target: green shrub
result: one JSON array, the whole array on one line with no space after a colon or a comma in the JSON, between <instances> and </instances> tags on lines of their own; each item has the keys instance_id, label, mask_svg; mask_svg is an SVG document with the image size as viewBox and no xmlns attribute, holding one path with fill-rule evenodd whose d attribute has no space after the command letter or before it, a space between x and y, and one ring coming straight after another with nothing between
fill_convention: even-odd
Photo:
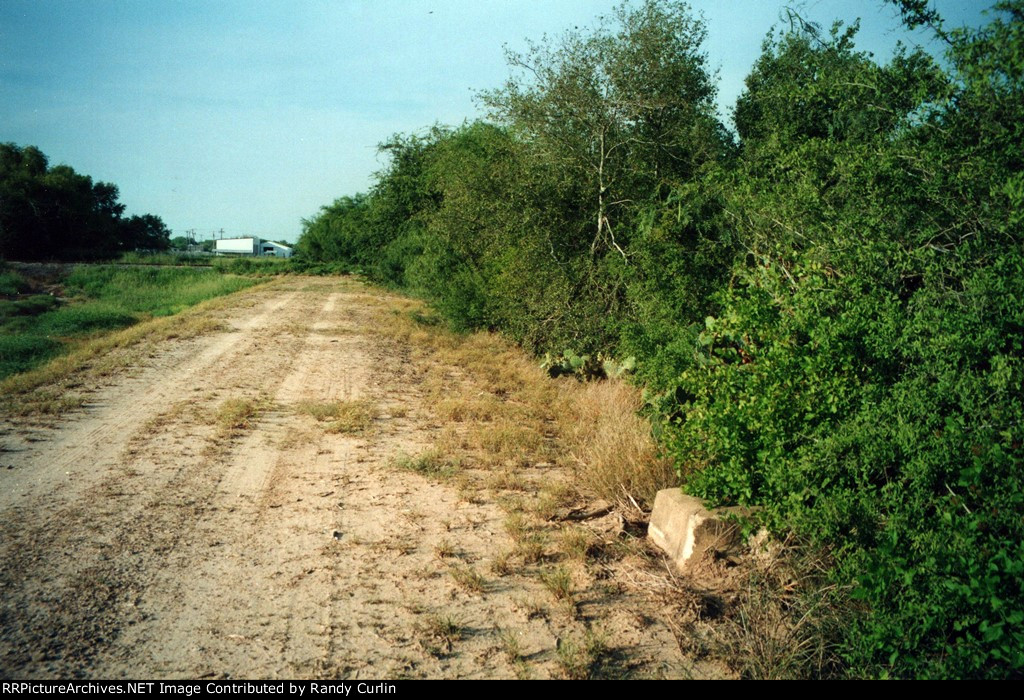
<instances>
[{"instance_id":1,"label":"green shrub","mask_svg":"<svg viewBox=\"0 0 1024 700\"><path fill-rule=\"evenodd\" d=\"M214 259L213 266L218 272L240 275L273 275L286 273L291 271L291 259L282 259L267 257L258 258L254 257L219 257Z\"/></svg>"},{"instance_id":2,"label":"green shrub","mask_svg":"<svg viewBox=\"0 0 1024 700\"><path fill-rule=\"evenodd\" d=\"M871 613L858 618L845 641L849 665L857 674L940 677L983 676L1004 677L1024 670L1024 628L1018 624L1024 605L1024 525L1019 514L1024 511L1024 411L1021 321L1024 310L1024 276L1009 273L1024 266L1020 253L1011 253L967 276L960 296L927 287L910 304L850 276L838 280L813 267L792 267L795 286L778 269L759 267L747 273L746 283L722 295L723 314L707 321L696 366L682 374L673 397L685 396L681 416L669 420L666 443L681 464L696 467L688 475L688 490L715 502L763 504L775 529L791 530L834 553L836 583L855 586L854 595Z\"/></svg>"}]
</instances>

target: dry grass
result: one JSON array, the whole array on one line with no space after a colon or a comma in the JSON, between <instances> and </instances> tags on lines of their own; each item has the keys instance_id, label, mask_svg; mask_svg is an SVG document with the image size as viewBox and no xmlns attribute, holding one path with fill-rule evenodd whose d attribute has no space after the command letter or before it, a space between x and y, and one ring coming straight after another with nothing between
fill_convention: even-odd
<instances>
[{"instance_id":1,"label":"dry grass","mask_svg":"<svg viewBox=\"0 0 1024 700\"><path fill-rule=\"evenodd\" d=\"M455 558L458 554L456 548L448 539L443 539L435 545L434 550L436 556L441 559Z\"/></svg>"},{"instance_id":2,"label":"dry grass","mask_svg":"<svg viewBox=\"0 0 1024 700\"><path fill-rule=\"evenodd\" d=\"M596 543L593 534L583 528L576 526L568 526L563 529L560 536L561 542L561 549L571 558L581 560L585 560L589 557L593 547Z\"/></svg>"},{"instance_id":3,"label":"dry grass","mask_svg":"<svg viewBox=\"0 0 1024 700\"><path fill-rule=\"evenodd\" d=\"M517 679L522 680L526 680L531 677L530 668L519 640L519 634L513 630L497 628L497 631L502 650L509 664L513 666Z\"/></svg>"},{"instance_id":4,"label":"dry grass","mask_svg":"<svg viewBox=\"0 0 1024 700\"><path fill-rule=\"evenodd\" d=\"M487 396L482 397L467 397L462 395L439 400L434 407L437 416L442 420L455 422L476 421L491 421L500 413L501 407L499 402Z\"/></svg>"},{"instance_id":5,"label":"dry grass","mask_svg":"<svg viewBox=\"0 0 1024 700\"><path fill-rule=\"evenodd\" d=\"M376 408L370 401L362 399L347 401L322 402L304 401L297 404L295 410L299 413L311 416L319 422L324 422L328 423L324 430L329 433L342 433L346 434L361 433L369 429L377 418L378 412Z\"/></svg>"},{"instance_id":6,"label":"dry grass","mask_svg":"<svg viewBox=\"0 0 1024 700\"><path fill-rule=\"evenodd\" d=\"M329 402L301 401L295 405L295 411L300 414L308 415L319 421L329 420L337 417L339 410L339 406L338 402Z\"/></svg>"},{"instance_id":7,"label":"dry grass","mask_svg":"<svg viewBox=\"0 0 1024 700\"><path fill-rule=\"evenodd\" d=\"M43 415L51 416L60 415L82 407L85 403L84 398L79 395L71 393L63 393L48 389L40 388L21 396L20 400L12 401L9 411L11 415L20 416Z\"/></svg>"},{"instance_id":8,"label":"dry grass","mask_svg":"<svg viewBox=\"0 0 1024 700\"><path fill-rule=\"evenodd\" d=\"M620 381L602 381L582 385L567 409L559 418L559 423L575 461L579 481L605 499L618 503L626 509L635 508L634 502L642 508L649 508L658 490L676 485L678 480L671 462L659 455L646 420L638 415L641 404L639 390Z\"/></svg>"},{"instance_id":9,"label":"dry grass","mask_svg":"<svg viewBox=\"0 0 1024 700\"><path fill-rule=\"evenodd\" d=\"M842 677L844 667L833 641L842 638L854 612L838 602L835 586L827 583L822 573L826 568L827 554L794 546L790 543L782 543L772 557L760 559L760 566L744 575L733 606L723 616L720 623L707 630L710 651L746 679L793 679Z\"/></svg>"},{"instance_id":10,"label":"dry grass","mask_svg":"<svg viewBox=\"0 0 1024 700\"><path fill-rule=\"evenodd\" d=\"M512 630L499 628L497 631L502 648L509 663L516 664L523 661L523 656L522 647L519 641L519 638L516 632Z\"/></svg>"},{"instance_id":11,"label":"dry grass","mask_svg":"<svg viewBox=\"0 0 1024 700\"><path fill-rule=\"evenodd\" d=\"M537 598L520 598L515 601L518 610L523 613L527 620L540 619L549 619L549 611L547 605Z\"/></svg>"},{"instance_id":12,"label":"dry grass","mask_svg":"<svg viewBox=\"0 0 1024 700\"><path fill-rule=\"evenodd\" d=\"M491 562L489 567L491 572L497 576L501 577L506 576L514 572L514 568L511 561L512 552L503 552L495 557Z\"/></svg>"},{"instance_id":13,"label":"dry grass","mask_svg":"<svg viewBox=\"0 0 1024 700\"><path fill-rule=\"evenodd\" d=\"M412 348L413 355L426 361L421 387L438 421L462 427L445 441L444 450L452 454L459 452L484 468L524 467L557 461L558 456L571 456L577 482L588 492L631 510L649 508L657 491L674 485L678 482L672 463L659 456L647 421L638 415L641 403L639 390L625 382L612 380L583 384L570 379L552 380L531 359L500 336L484 332L463 336L452 335L439 326L412 320L423 311L414 301L398 300L391 302L392 314L383 315L380 332ZM538 508L553 511L563 499L548 494Z\"/></svg>"},{"instance_id":14,"label":"dry grass","mask_svg":"<svg viewBox=\"0 0 1024 700\"><path fill-rule=\"evenodd\" d=\"M486 501L476 482L464 473L456 476L456 487L460 500L468 504L477 505L485 503Z\"/></svg>"},{"instance_id":15,"label":"dry grass","mask_svg":"<svg viewBox=\"0 0 1024 700\"><path fill-rule=\"evenodd\" d=\"M487 588L487 581L481 574L471 567L467 565L456 565L449 569L449 574L456 583L464 590L471 593L481 594L485 592Z\"/></svg>"},{"instance_id":16,"label":"dry grass","mask_svg":"<svg viewBox=\"0 0 1024 700\"><path fill-rule=\"evenodd\" d=\"M517 543L527 538L531 533L531 529L525 517L519 512L512 512L507 517L505 521L505 528L507 533L513 542Z\"/></svg>"},{"instance_id":17,"label":"dry grass","mask_svg":"<svg viewBox=\"0 0 1024 700\"><path fill-rule=\"evenodd\" d=\"M488 488L497 491L509 491L524 492L529 490L530 486L528 480L521 474L509 469L504 469L490 477L487 481Z\"/></svg>"},{"instance_id":18,"label":"dry grass","mask_svg":"<svg viewBox=\"0 0 1024 700\"><path fill-rule=\"evenodd\" d=\"M584 632L583 639L571 638L562 640L557 649L557 654L560 670L565 678L571 680L583 680L600 678L604 676L604 662L609 650L605 636L597 630L589 629Z\"/></svg>"},{"instance_id":19,"label":"dry grass","mask_svg":"<svg viewBox=\"0 0 1024 700\"><path fill-rule=\"evenodd\" d=\"M571 573L564 567L561 566L541 572L540 577L541 581L545 588L558 602L569 602L573 601L576 591Z\"/></svg>"},{"instance_id":20,"label":"dry grass","mask_svg":"<svg viewBox=\"0 0 1024 700\"><path fill-rule=\"evenodd\" d=\"M471 446L459 426L453 425L446 425L437 436L434 442L434 449L444 454L453 455L468 456L472 454Z\"/></svg>"},{"instance_id":21,"label":"dry grass","mask_svg":"<svg viewBox=\"0 0 1024 700\"><path fill-rule=\"evenodd\" d=\"M408 358L409 371L438 432L433 451L397 461L397 465L427 474L442 474L452 462L464 466L456 484L461 500L475 503L482 493L506 511L504 528L512 546L488 561L488 573L499 578L529 575L543 588L545 602L519 602L527 618L543 617L560 631L557 666L565 678L606 677L620 672L603 636L582 620L578 601L586 601L589 621L592 600L608 601L628 591L651 598L653 609L666 610L666 590L641 584L627 588L619 579L624 557L644 559L643 565L664 576L660 563L649 559L642 541L628 536L605 542L587 528L561 522L558 515L567 509L593 503L596 496L629 511L634 522L652 502L656 491L677 483L672 465L659 457L647 422L637 414L642 405L638 389L618 380L584 384L571 379L550 380L534 360L496 334L453 335L436 324L415 320L418 302L394 299L373 329ZM475 570L459 562L448 573L462 589L480 594L488 585ZM501 646L517 673L526 667L514 636L499 631ZM548 618L548 604L562 611L554 620Z\"/></svg>"},{"instance_id":22,"label":"dry grass","mask_svg":"<svg viewBox=\"0 0 1024 700\"><path fill-rule=\"evenodd\" d=\"M506 532L513 543L512 554L520 559L524 565L532 565L543 561L546 553L547 535L544 529L536 529L524 514L515 506L510 504L509 508L510 512L504 523Z\"/></svg>"},{"instance_id":23,"label":"dry grass","mask_svg":"<svg viewBox=\"0 0 1024 700\"><path fill-rule=\"evenodd\" d=\"M528 510L537 518L542 521L550 520L561 510L575 503L580 497L577 491L573 486L560 481L548 481L541 489L534 500L528 505Z\"/></svg>"},{"instance_id":24,"label":"dry grass","mask_svg":"<svg viewBox=\"0 0 1024 700\"><path fill-rule=\"evenodd\" d=\"M463 639L465 633L463 625L455 617L448 615L427 615L417 629L420 635L420 642L426 652L438 658L446 656L452 652L454 643Z\"/></svg>"},{"instance_id":25,"label":"dry grass","mask_svg":"<svg viewBox=\"0 0 1024 700\"><path fill-rule=\"evenodd\" d=\"M525 565L529 565L538 563L544 560L546 552L546 538L544 532L532 532L515 543L513 553L521 559Z\"/></svg>"},{"instance_id":26,"label":"dry grass","mask_svg":"<svg viewBox=\"0 0 1024 700\"><path fill-rule=\"evenodd\" d=\"M231 436L252 428L260 416L270 407L271 403L266 397L253 398L231 398L222 402L216 412L214 419L221 436Z\"/></svg>"}]
</instances>

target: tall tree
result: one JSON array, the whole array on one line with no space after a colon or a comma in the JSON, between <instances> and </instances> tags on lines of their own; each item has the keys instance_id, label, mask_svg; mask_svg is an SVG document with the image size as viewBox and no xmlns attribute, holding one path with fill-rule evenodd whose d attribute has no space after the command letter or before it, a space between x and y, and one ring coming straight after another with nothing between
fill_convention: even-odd
<instances>
[{"instance_id":1,"label":"tall tree","mask_svg":"<svg viewBox=\"0 0 1024 700\"><path fill-rule=\"evenodd\" d=\"M139 216L132 216L121 221L122 232L120 239L120 244L123 250L168 250L171 245L170 231L160 217L150 214Z\"/></svg>"},{"instance_id":2,"label":"tall tree","mask_svg":"<svg viewBox=\"0 0 1024 700\"><path fill-rule=\"evenodd\" d=\"M653 196L661 182L693 175L696 163L718 153L721 133L714 117L713 101L715 90L700 48L706 34L703 21L692 16L688 6L674 0L647 0L638 9L624 2L592 32L572 31L561 36L557 42L530 43L526 52L507 51L507 61L516 72L502 88L480 94L493 117L508 125L535 149L536 155L577 183L588 204L591 234L576 244L593 255L612 249L627 258L623 230L634 205Z\"/></svg>"},{"instance_id":3,"label":"tall tree","mask_svg":"<svg viewBox=\"0 0 1024 700\"><path fill-rule=\"evenodd\" d=\"M49 166L47 158L37 147L0 144L0 257L23 259L82 259L108 257L132 248L166 249L170 233L159 217L148 215L123 219L125 207L119 200L119 190L115 184L95 181L66 165Z\"/></svg>"}]
</instances>

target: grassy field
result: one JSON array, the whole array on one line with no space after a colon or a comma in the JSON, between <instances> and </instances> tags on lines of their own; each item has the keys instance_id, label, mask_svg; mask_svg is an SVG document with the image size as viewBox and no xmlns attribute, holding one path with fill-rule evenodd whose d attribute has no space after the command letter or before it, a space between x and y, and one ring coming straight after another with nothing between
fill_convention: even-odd
<instances>
[{"instance_id":1,"label":"grassy field","mask_svg":"<svg viewBox=\"0 0 1024 700\"><path fill-rule=\"evenodd\" d=\"M213 258L208 256L184 254L176 252L156 253L143 253L131 251L122 254L114 263L138 265L171 266L184 266L207 267L212 266Z\"/></svg>"},{"instance_id":2,"label":"grassy field","mask_svg":"<svg viewBox=\"0 0 1024 700\"><path fill-rule=\"evenodd\" d=\"M101 334L124 328L150 318L173 315L204 300L238 291L257 283L256 279L225 273L215 269L100 266L77 266L59 285L63 291L59 294L31 294L34 285L13 270L0 270L0 293L10 298L0 300L0 379L28 370Z\"/></svg>"},{"instance_id":3,"label":"grassy field","mask_svg":"<svg viewBox=\"0 0 1024 700\"><path fill-rule=\"evenodd\" d=\"M198 267L212 268L222 273L263 276L288 274L325 275L344 275L360 272L354 265L338 262L317 262L295 257L286 259L271 257L244 257L194 256L172 252L164 253L144 253L128 252L110 264L118 265L149 266ZM3 289L3 278L0 276L0 290Z\"/></svg>"}]
</instances>

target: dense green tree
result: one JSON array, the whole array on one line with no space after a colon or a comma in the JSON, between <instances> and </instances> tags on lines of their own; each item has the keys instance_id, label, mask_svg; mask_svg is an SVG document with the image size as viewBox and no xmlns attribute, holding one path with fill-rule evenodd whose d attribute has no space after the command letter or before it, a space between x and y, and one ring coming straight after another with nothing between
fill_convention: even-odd
<instances>
[{"instance_id":1,"label":"dense green tree","mask_svg":"<svg viewBox=\"0 0 1024 700\"><path fill-rule=\"evenodd\" d=\"M118 188L111 183L97 182L66 165L50 167L44 154L32 145L22 148L10 143L0 145L0 257L19 259L85 259L107 257L132 248L166 249L170 233L159 218L152 215L123 219L125 206L118 201Z\"/></svg>"},{"instance_id":2,"label":"dense green tree","mask_svg":"<svg viewBox=\"0 0 1024 700\"><path fill-rule=\"evenodd\" d=\"M589 215L590 224L579 232L576 249L588 249L591 256L610 248L625 257L634 206L654 196L662 183L691 177L700 164L718 155L722 147L722 132L714 116L714 88L701 47L706 29L684 3L648 0L638 8L624 2L592 32L569 31L556 42L531 43L526 53L508 52L507 61L519 71L502 88L480 95L494 117L509 126L535 149L535 156L577 186Z\"/></svg>"},{"instance_id":3,"label":"dense green tree","mask_svg":"<svg viewBox=\"0 0 1024 700\"><path fill-rule=\"evenodd\" d=\"M121 221L122 231L120 237L120 244L123 250L140 250L161 251L169 249L171 245L170 231L161 219L155 215L148 214L140 216L132 216Z\"/></svg>"},{"instance_id":4,"label":"dense green tree","mask_svg":"<svg viewBox=\"0 0 1024 700\"><path fill-rule=\"evenodd\" d=\"M321 262L341 260L359 264L367 263L366 254L370 247L365 240L369 234L368 225L368 201L366 195L357 195L353 197L344 196L338 199L330 205L322 207L318 215L310 219L304 219L302 223L303 230L297 246L297 252L310 260Z\"/></svg>"}]
</instances>

